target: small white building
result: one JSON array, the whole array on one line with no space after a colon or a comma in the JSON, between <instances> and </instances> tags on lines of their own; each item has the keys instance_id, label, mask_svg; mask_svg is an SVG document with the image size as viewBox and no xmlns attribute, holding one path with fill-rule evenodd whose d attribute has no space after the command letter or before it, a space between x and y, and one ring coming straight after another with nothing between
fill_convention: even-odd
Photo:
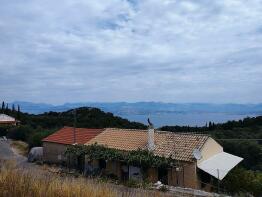
<instances>
[{"instance_id":1,"label":"small white building","mask_svg":"<svg viewBox=\"0 0 262 197\"><path fill-rule=\"evenodd\" d=\"M19 121L12 117L8 115L4 114L0 114L0 125L16 125L21 121Z\"/></svg>"}]
</instances>

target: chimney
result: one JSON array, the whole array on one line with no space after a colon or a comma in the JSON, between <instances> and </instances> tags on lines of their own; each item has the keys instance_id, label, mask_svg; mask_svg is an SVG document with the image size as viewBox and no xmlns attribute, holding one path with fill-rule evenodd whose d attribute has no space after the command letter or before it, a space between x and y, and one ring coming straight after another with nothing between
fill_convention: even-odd
<instances>
[{"instance_id":1,"label":"chimney","mask_svg":"<svg viewBox=\"0 0 262 197\"><path fill-rule=\"evenodd\" d=\"M153 151L155 147L154 140L154 127L152 123L150 121L148 117L148 124L149 122L148 131L148 149L149 151Z\"/></svg>"}]
</instances>

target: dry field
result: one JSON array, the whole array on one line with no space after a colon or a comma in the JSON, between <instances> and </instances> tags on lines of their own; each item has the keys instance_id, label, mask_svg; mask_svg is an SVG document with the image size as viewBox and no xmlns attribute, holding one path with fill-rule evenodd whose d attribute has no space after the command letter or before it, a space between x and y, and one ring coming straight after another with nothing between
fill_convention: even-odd
<instances>
[{"instance_id":1,"label":"dry field","mask_svg":"<svg viewBox=\"0 0 262 197\"><path fill-rule=\"evenodd\" d=\"M36 174L16 168L15 162L11 161L0 161L0 196L3 197L116 197L114 196L129 197L133 196L142 197L162 197L171 196L170 194L154 191L149 191L137 189L129 189L124 187L112 186L112 184L100 183L96 181L83 178L78 178L76 179L71 177L62 178L57 175L45 174Z\"/></svg>"}]
</instances>

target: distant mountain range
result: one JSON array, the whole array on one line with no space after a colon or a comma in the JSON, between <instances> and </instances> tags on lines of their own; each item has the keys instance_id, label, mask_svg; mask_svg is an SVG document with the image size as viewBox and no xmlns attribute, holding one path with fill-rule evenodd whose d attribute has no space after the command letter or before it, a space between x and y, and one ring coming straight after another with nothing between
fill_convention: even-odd
<instances>
[{"instance_id":1,"label":"distant mountain range","mask_svg":"<svg viewBox=\"0 0 262 197\"><path fill-rule=\"evenodd\" d=\"M221 104L199 103L173 103L151 102L143 102L129 103L125 102L105 103L92 102L74 103L66 103L62 105L54 105L42 103L34 103L17 101L12 104L20 105L21 111L34 114L38 114L51 111L59 112L66 111L73 108L84 107L93 107L98 108L106 112L110 112L117 116L145 124L147 124L147 118L150 118L153 122L155 126L160 127L166 125L179 125L202 126L209 122L222 123L231 120L238 120L247 117L253 117L262 115L262 103L258 104Z\"/></svg>"},{"instance_id":2,"label":"distant mountain range","mask_svg":"<svg viewBox=\"0 0 262 197\"><path fill-rule=\"evenodd\" d=\"M54 105L42 103L35 103L19 101L11 103L17 105L19 104L21 108L21 111L30 113L37 114L45 112L54 111L59 112L68 110L73 108L86 106L99 108L104 111L113 113L119 115L141 115L152 114L159 113L157 114L166 113L218 113L241 114L262 114L262 103L258 104L222 104L200 103L173 103L151 102L143 102L129 103L125 102L103 103L94 102L72 103L66 103L62 105Z\"/></svg>"}]
</instances>

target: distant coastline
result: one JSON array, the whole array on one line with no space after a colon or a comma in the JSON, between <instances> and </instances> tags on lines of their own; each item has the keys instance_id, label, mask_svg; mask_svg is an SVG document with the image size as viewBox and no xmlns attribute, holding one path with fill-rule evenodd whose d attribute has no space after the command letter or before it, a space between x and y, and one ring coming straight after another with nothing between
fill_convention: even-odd
<instances>
[{"instance_id":1,"label":"distant coastline","mask_svg":"<svg viewBox=\"0 0 262 197\"><path fill-rule=\"evenodd\" d=\"M74 108L86 106L99 108L105 112L109 112L132 121L140 122L146 124L147 117L150 117L154 123L156 127L167 125L171 126L176 125L183 126L187 125L192 126L204 126L208 122L221 123L230 120L238 120L247 117L253 117L262 115L262 103L258 104L222 104L200 103L173 103L151 102L143 102L129 103L125 102L105 103L86 102L80 103L68 103L61 105L54 105L42 103L36 103L17 101L10 104L20 105L22 111L27 113L38 114L51 111L62 112Z\"/></svg>"},{"instance_id":2,"label":"distant coastline","mask_svg":"<svg viewBox=\"0 0 262 197\"><path fill-rule=\"evenodd\" d=\"M151 121L154 122L154 123L156 127L167 126L165 125L172 126L205 126L210 120L210 122L219 123L223 123L230 120L239 120L248 117L255 117L260 115L262 114L238 114L216 113L202 113L189 112L185 113L170 113L152 114L148 115L136 114L127 115L115 114L123 118L125 118L131 121L141 122L142 123L146 124L147 122L147 118L150 117Z\"/></svg>"}]
</instances>

